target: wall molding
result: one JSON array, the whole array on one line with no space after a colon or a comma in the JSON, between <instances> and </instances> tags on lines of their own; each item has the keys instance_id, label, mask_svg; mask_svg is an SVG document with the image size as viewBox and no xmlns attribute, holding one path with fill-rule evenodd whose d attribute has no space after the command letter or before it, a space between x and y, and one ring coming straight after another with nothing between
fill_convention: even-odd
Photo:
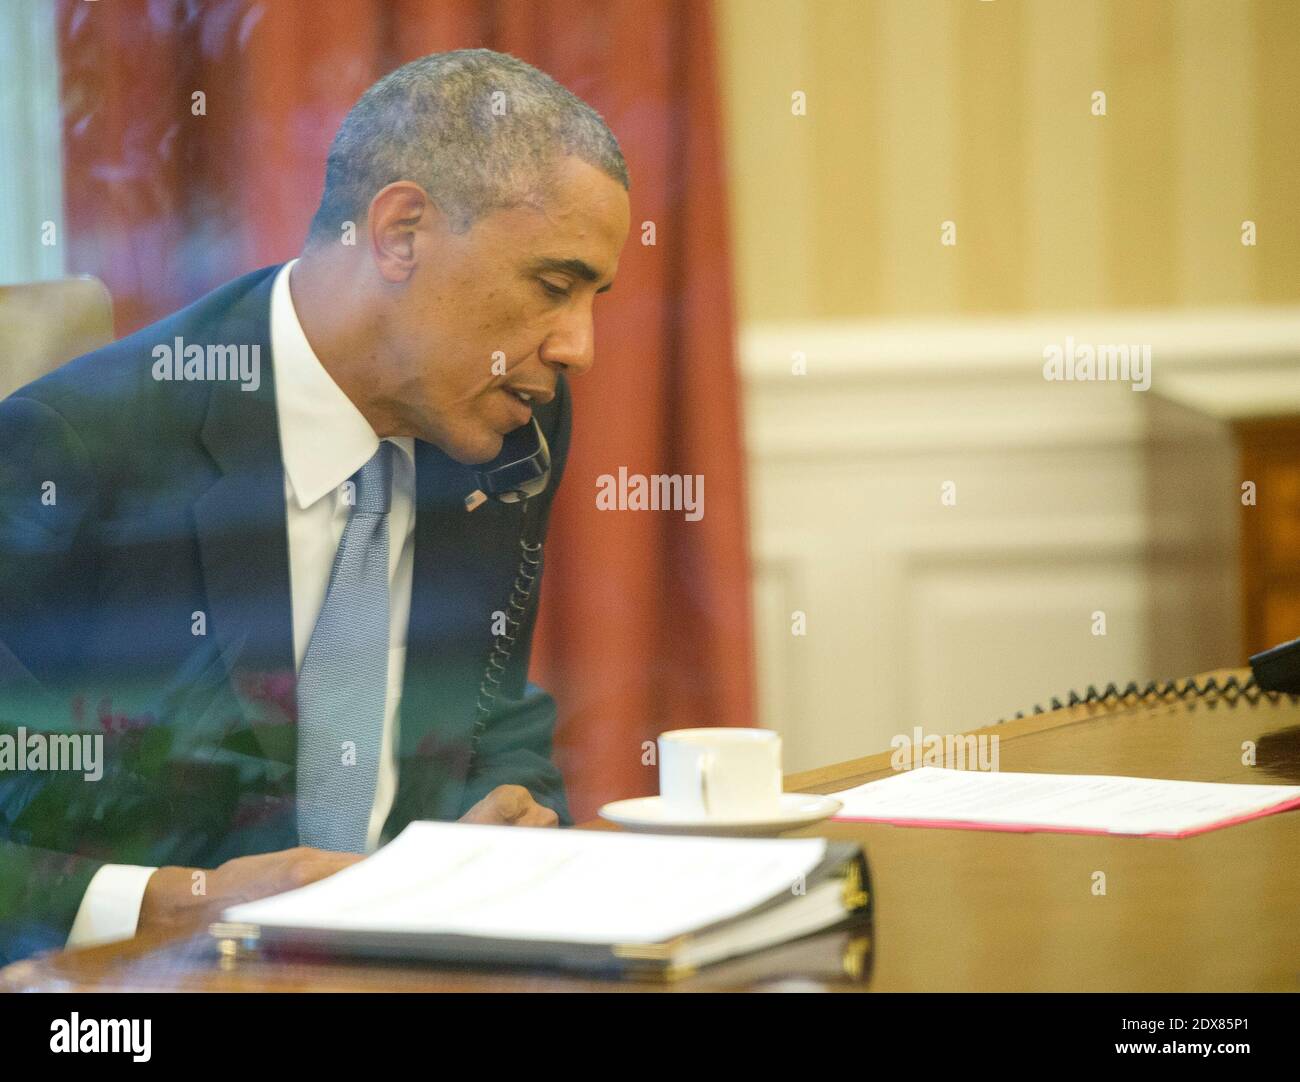
<instances>
[{"instance_id":1,"label":"wall molding","mask_svg":"<svg viewBox=\"0 0 1300 1082\"><path fill-rule=\"evenodd\" d=\"M853 320L751 324L740 330L739 351L742 374L751 382L830 379L836 381L892 378L907 381L1002 373L1014 378L1029 369L1041 375L1043 346L1072 336L1077 342L1152 344L1153 364L1183 371L1247 361L1265 366L1294 364L1300 339L1300 306L1258 306L1186 310L1086 312L1021 317L994 317L953 320ZM807 354L809 376L791 376L791 355L797 351Z\"/></svg>"},{"instance_id":2,"label":"wall molding","mask_svg":"<svg viewBox=\"0 0 1300 1082\"><path fill-rule=\"evenodd\" d=\"M886 749L892 736L919 724L935 732L966 730L1088 683L1181 675L1239 661L1239 598L1236 583L1235 450L1227 417L1196 409L1194 390L1230 383L1248 412L1291 407L1278 384L1291 385L1300 412L1300 308L1258 312L1132 313L931 323L766 325L741 332L748 455L761 722L782 732L792 771ZM1146 393L1118 383L1055 383L1042 379L1042 347L1069 332L1080 342L1151 342L1154 380ZM801 640L789 633L791 609L807 612L808 634ZM807 352L809 375L790 374L790 351ZM1098 609L1109 616L1104 638L1088 631ZM956 506L941 504L943 482L957 484ZM1167 630L1193 620L1192 634Z\"/></svg>"}]
</instances>

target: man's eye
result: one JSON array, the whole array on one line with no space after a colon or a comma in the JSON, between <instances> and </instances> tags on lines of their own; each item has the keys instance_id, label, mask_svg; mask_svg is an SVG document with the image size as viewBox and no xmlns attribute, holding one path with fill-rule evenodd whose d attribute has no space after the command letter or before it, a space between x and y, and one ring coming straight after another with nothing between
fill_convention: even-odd
<instances>
[{"instance_id":1,"label":"man's eye","mask_svg":"<svg viewBox=\"0 0 1300 1082\"><path fill-rule=\"evenodd\" d=\"M549 294L559 297L565 297L569 296L567 287L560 287L544 279L539 279L543 287Z\"/></svg>"}]
</instances>

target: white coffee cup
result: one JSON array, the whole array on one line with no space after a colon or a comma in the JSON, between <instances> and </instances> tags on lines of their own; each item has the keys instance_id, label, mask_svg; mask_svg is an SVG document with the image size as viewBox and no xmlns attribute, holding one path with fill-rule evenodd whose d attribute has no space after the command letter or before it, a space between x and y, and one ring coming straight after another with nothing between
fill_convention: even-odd
<instances>
[{"instance_id":1,"label":"white coffee cup","mask_svg":"<svg viewBox=\"0 0 1300 1082\"><path fill-rule=\"evenodd\" d=\"M669 731L658 736L660 795L665 806L674 813L708 819L745 819L779 812L782 790L781 737L775 731L752 728L700 728Z\"/></svg>"}]
</instances>

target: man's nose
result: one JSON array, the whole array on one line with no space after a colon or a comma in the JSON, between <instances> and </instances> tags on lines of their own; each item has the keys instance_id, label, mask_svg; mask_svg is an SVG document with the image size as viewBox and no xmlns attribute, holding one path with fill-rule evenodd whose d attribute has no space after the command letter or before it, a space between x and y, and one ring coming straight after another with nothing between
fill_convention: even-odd
<instances>
[{"instance_id":1,"label":"man's nose","mask_svg":"<svg viewBox=\"0 0 1300 1082\"><path fill-rule=\"evenodd\" d=\"M545 363L562 365L570 375L582 375L594 365L594 326L591 312L580 313L576 313L548 335L541 346L540 357Z\"/></svg>"}]
</instances>

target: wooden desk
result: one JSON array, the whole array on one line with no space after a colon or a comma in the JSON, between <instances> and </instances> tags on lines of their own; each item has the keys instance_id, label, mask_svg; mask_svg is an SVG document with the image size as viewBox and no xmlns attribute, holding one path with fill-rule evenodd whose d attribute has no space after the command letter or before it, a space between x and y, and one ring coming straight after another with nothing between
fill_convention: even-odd
<instances>
[{"instance_id":1,"label":"wooden desk","mask_svg":"<svg viewBox=\"0 0 1300 1082\"><path fill-rule=\"evenodd\" d=\"M1298 990L1300 981L1300 813L1289 812L1183 840L988 832L831 823L797 833L864 841L874 880L876 916L870 939L834 932L713 968L669 987L575 979L554 973L383 965L276 964L245 960L223 971L205 937L160 943L139 940L19 962L0 972L0 987L12 990L228 990L583 991L825 988L831 990ZM1300 783L1300 704L1285 697L1074 707L981 730L999 735L1001 770L1118 774L1219 782ZM791 790L827 792L889 773L887 753L789 777ZM1242 744L1255 742L1258 766L1242 765ZM1095 872L1106 874L1106 895L1093 894Z\"/></svg>"}]
</instances>

